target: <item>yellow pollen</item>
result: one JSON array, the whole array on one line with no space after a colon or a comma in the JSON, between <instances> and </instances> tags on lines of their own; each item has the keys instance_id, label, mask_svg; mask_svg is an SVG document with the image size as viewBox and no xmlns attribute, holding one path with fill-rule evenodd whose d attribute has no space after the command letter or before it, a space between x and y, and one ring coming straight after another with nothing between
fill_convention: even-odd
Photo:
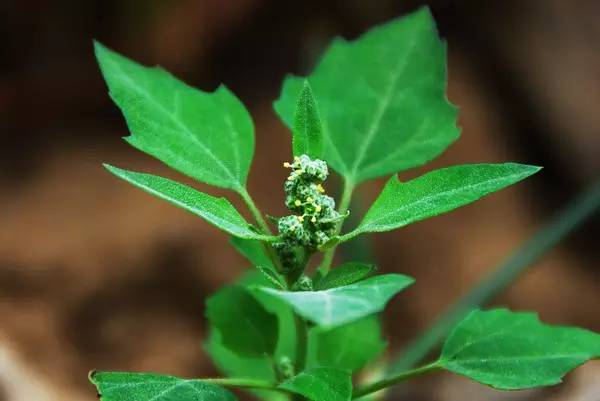
<instances>
[{"instance_id":1,"label":"yellow pollen","mask_svg":"<svg viewBox=\"0 0 600 401\"><path fill-rule=\"evenodd\" d=\"M297 218L299 222L303 222L304 221L304 217L302 216L297 216Z\"/></svg>"},{"instance_id":2,"label":"yellow pollen","mask_svg":"<svg viewBox=\"0 0 600 401\"><path fill-rule=\"evenodd\" d=\"M314 216L311 218L311 222L313 223L317 222L315 221L317 220L315 216Z\"/></svg>"},{"instance_id":3,"label":"yellow pollen","mask_svg":"<svg viewBox=\"0 0 600 401\"><path fill-rule=\"evenodd\" d=\"M295 200L295 203L294 201L295 206L301 206L301 204L302 204L300 200Z\"/></svg>"},{"instance_id":4,"label":"yellow pollen","mask_svg":"<svg viewBox=\"0 0 600 401\"><path fill-rule=\"evenodd\" d=\"M325 191L322 185L320 184L318 184L317 188L318 192L322 193L326 192Z\"/></svg>"},{"instance_id":5,"label":"yellow pollen","mask_svg":"<svg viewBox=\"0 0 600 401\"><path fill-rule=\"evenodd\" d=\"M292 165L288 162L284 162L283 165L285 168L290 168L291 166Z\"/></svg>"},{"instance_id":6,"label":"yellow pollen","mask_svg":"<svg viewBox=\"0 0 600 401\"><path fill-rule=\"evenodd\" d=\"M295 176L290 176L286 179L289 181L293 181L295 178Z\"/></svg>"},{"instance_id":7,"label":"yellow pollen","mask_svg":"<svg viewBox=\"0 0 600 401\"><path fill-rule=\"evenodd\" d=\"M315 211L318 212L320 212L322 209L321 205L316 205L315 207Z\"/></svg>"}]
</instances>

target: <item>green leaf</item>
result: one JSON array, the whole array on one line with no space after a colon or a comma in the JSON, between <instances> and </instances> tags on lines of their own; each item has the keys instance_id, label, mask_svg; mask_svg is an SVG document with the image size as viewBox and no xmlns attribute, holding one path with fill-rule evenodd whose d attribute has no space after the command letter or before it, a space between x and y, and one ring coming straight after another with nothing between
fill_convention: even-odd
<instances>
[{"instance_id":1,"label":"green leaf","mask_svg":"<svg viewBox=\"0 0 600 401\"><path fill-rule=\"evenodd\" d=\"M344 371L327 367L320 367L306 370L279 385L279 388L299 394L313 401L350 401L352 394L352 383L350 374Z\"/></svg>"},{"instance_id":2,"label":"green leaf","mask_svg":"<svg viewBox=\"0 0 600 401\"><path fill-rule=\"evenodd\" d=\"M376 270L375 266L367 264L355 262L349 262L333 269L325 276L319 279L315 284L315 290L323 290L348 285L354 283L363 279L375 272Z\"/></svg>"},{"instance_id":3,"label":"green leaf","mask_svg":"<svg viewBox=\"0 0 600 401\"><path fill-rule=\"evenodd\" d=\"M318 103L318 112L323 124L324 158L336 171L354 183L421 165L437 156L458 137L459 131L456 125L457 109L446 100L446 46L438 37L434 21L428 9L423 8L416 12L371 29L353 42L338 38L334 40L308 79ZM290 76L285 79L280 97L274 105L276 111L288 126L292 128L295 104L302 89L304 78Z\"/></svg>"},{"instance_id":4,"label":"green leaf","mask_svg":"<svg viewBox=\"0 0 600 401\"><path fill-rule=\"evenodd\" d=\"M382 338L382 329L379 316L373 315L354 322L328 330L317 327L311 330L309 338L309 349L310 361L308 366L328 366L353 372L358 371L382 353L387 344Z\"/></svg>"},{"instance_id":5,"label":"green leaf","mask_svg":"<svg viewBox=\"0 0 600 401\"><path fill-rule=\"evenodd\" d=\"M293 152L294 156L299 156L305 154L314 159L318 159L322 157L322 130L320 118L318 114L316 103L309 82L305 80L297 102L294 119L293 140Z\"/></svg>"},{"instance_id":6,"label":"green leaf","mask_svg":"<svg viewBox=\"0 0 600 401\"><path fill-rule=\"evenodd\" d=\"M279 274L274 271L264 267L260 266L256 266L256 267L266 280L270 282L273 286L275 288L286 290L287 286L283 278Z\"/></svg>"},{"instance_id":7,"label":"green leaf","mask_svg":"<svg viewBox=\"0 0 600 401\"><path fill-rule=\"evenodd\" d=\"M226 198L218 198L201 192L187 186L168 179L148 174L134 172L121 169L105 164L106 168L112 173L130 183L154 195L203 218L208 222L232 235L248 239L259 239L265 241L272 241L275 237L259 234L237 211Z\"/></svg>"},{"instance_id":8,"label":"green leaf","mask_svg":"<svg viewBox=\"0 0 600 401\"><path fill-rule=\"evenodd\" d=\"M266 267L274 271L276 271L272 261L267 254L261 241L256 240L243 239L235 236L230 239L231 245L241 254L251 262L253 266L259 266Z\"/></svg>"},{"instance_id":9,"label":"green leaf","mask_svg":"<svg viewBox=\"0 0 600 401\"><path fill-rule=\"evenodd\" d=\"M220 333L212 325L209 320L209 337L204 345L213 362L222 373L230 377L241 377L265 380L272 382L276 380L273 368L273 358L269 356L262 356L252 357L238 354L223 344ZM293 311L287 304L264 294L255 294L258 301L269 311L277 315L279 323L279 330L278 341L274 360L278 361L283 355L295 360L296 336ZM268 281L257 271L252 270L243 275L237 283L242 286L271 286L272 284ZM288 397L284 394L270 391L252 390L251 392L266 401L289 401Z\"/></svg>"},{"instance_id":10,"label":"green leaf","mask_svg":"<svg viewBox=\"0 0 600 401\"><path fill-rule=\"evenodd\" d=\"M146 373L116 372L105 372L95 371L90 373L90 381L96 386L101 401L171 401L175 400L198 401L235 401L236 399L230 392L218 386L198 380L183 379L171 376Z\"/></svg>"},{"instance_id":11,"label":"green leaf","mask_svg":"<svg viewBox=\"0 0 600 401\"><path fill-rule=\"evenodd\" d=\"M361 233L390 231L424 219L444 213L470 203L486 195L515 183L539 171L540 167L511 163L503 164L476 164L457 166L436 170L405 183L399 181L398 176L393 176L388 182L357 228L353 231L342 236L340 240L345 241Z\"/></svg>"},{"instance_id":12,"label":"green leaf","mask_svg":"<svg viewBox=\"0 0 600 401\"><path fill-rule=\"evenodd\" d=\"M251 356L274 355L278 334L278 321L276 315L268 311L244 288L240 286L230 286L223 288L207 300L206 309L206 315L212 326L218 330L221 335L221 340L224 345L238 354Z\"/></svg>"},{"instance_id":13,"label":"green leaf","mask_svg":"<svg viewBox=\"0 0 600 401\"><path fill-rule=\"evenodd\" d=\"M571 370L589 360L600 357L600 335L580 328L553 326L541 323L535 313L517 313L504 309L498 309L487 311L474 311L456 327L444 344L441 357L438 364L447 369L498 389L511 390L553 385L561 382L561 378Z\"/></svg>"},{"instance_id":14,"label":"green leaf","mask_svg":"<svg viewBox=\"0 0 600 401\"><path fill-rule=\"evenodd\" d=\"M254 150L254 127L250 116L240 100L223 85L212 93L202 92L183 83L161 68L149 68L136 63L95 42L96 56L112 98L122 111L127 121L131 136L125 138L131 145L163 162L169 166L191 177L206 183L243 193Z\"/></svg>"},{"instance_id":15,"label":"green leaf","mask_svg":"<svg viewBox=\"0 0 600 401\"><path fill-rule=\"evenodd\" d=\"M259 287L254 289L283 301L292 307L298 314L320 326L331 328L349 323L382 310L386 304L394 295L415 282L412 278L397 274L388 274L370 278L350 285L319 291L311 291L291 292L276 290L272 288Z\"/></svg>"}]
</instances>

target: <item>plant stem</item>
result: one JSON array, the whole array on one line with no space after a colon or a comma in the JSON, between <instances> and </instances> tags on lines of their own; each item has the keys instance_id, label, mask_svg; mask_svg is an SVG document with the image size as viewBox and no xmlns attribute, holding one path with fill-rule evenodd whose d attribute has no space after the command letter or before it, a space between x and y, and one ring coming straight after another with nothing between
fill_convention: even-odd
<instances>
[{"instance_id":1,"label":"plant stem","mask_svg":"<svg viewBox=\"0 0 600 401\"><path fill-rule=\"evenodd\" d=\"M307 358L308 331L307 325L305 320L301 317L294 313L294 318L295 322L297 343L296 348L296 374L304 370L306 366Z\"/></svg>"},{"instance_id":2,"label":"plant stem","mask_svg":"<svg viewBox=\"0 0 600 401\"><path fill-rule=\"evenodd\" d=\"M234 387L256 389L260 389L278 391L286 391L277 388L277 384L267 381L254 379L244 378L207 378L205 379L200 379L201 381L218 385L228 387Z\"/></svg>"},{"instance_id":3,"label":"plant stem","mask_svg":"<svg viewBox=\"0 0 600 401\"><path fill-rule=\"evenodd\" d=\"M239 193L251 212L257 223L261 229L265 234L273 234L263 217L261 212L246 189L244 188L239 191Z\"/></svg>"},{"instance_id":4,"label":"plant stem","mask_svg":"<svg viewBox=\"0 0 600 401\"><path fill-rule=\"evenodd\" d=\"M440 368L440 366L437 361L419 368L403 372L368 385L356 388L353 392L352 398L355 399L381 390L414 377L422 375L431 372Z\"/></svg>"},{"instance_id":5,"label":"plant stem","mask_svg":"<svg viewBox=\"0 0 600 401\"><path fill-rule=\"evenodd\" d=\"M355 183L350 179L344 179L343 190L338 209L339 213L343 215L347 212L350 204L353 192L355 188ZM328 249L324 254L323 259L320 268L321 273L326 274L330 269L337 246L337 244ZM337 225L335 233L335 236L339 235L344 222L342 219Z\"/></svg>"},{"instance_id":6,"label":"plant stem","mask_svg":"<svg viewBox=\"0 0 600 401\"><path fill-rule=\"evenodd\" d=\"M466 294L440 316L435 321L428 329L403 351L401 355L391 366L390 372L396 372L409 369L428 355L445 337L454 326L472 309L484 305L509 285L529 268L541 257L550 250L560 241L593 215L600 207L600 181L597 181L572 201L561 211L556 215L494 271L485 277Z\"/></svg>"}]
</instances>

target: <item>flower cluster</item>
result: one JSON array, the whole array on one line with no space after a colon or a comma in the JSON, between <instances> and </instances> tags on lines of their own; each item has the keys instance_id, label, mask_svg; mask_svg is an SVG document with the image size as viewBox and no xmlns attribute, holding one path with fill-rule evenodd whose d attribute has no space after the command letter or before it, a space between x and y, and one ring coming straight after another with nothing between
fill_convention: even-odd
<instances>
[{"instance_id":1,"label":"flower cluster","mask_svg":"<svg viewBox=\"0 0 600 401\"><path fill-rule=\"evenodd\" d=\"M283 242L274 244L281 258L283 266L293 266L301 262L302 258L315 251L321 246L328 242L334 234L337 222L343 217L335 209L335 202L333 198L325 194L325 190L322 184L328 176L328 169L325 162L317 159L313 160L305 155L294 158L292 163L284 163L284 167L292 170L285 183L284 188L286 195L285 204L294 214L280 218L278 222L278 230Z\"/></svg>"}]
</instances>

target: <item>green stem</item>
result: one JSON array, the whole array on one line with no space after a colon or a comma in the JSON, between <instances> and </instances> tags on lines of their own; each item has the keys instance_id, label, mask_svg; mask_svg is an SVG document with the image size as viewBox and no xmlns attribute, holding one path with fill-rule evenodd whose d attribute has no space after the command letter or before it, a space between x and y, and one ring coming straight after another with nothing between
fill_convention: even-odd
<instances>
[{"instance_id":1,"label":"green stem","mask_svg":"<svg viewBox=\"0 0 600 401\"><path fill-rule=\"evenodd\" d=\"M204 379L200 379L201 381L218 385L228 387L233 387L255 389L260 389L277 391L281 391L286 392L284 390L277 388L277 384L267 381L254 379L242 378L206 378Z\"/></svg>"},{"instance_id":2,"label":"green stem","mask_svg":"<svg viewBox=\"0 0 600 401\"><path fill-rule=\"evenodd\" d=\"M239 191L242 198L246 204L251 213L264 234L268 235L272 235L272 232L268 225L263 217L261 212L246 189L244 188ZM271 260L275 267L277 271L281 273L282 269L280 260L272 246L266 241L261 241L261 244L266 253Z\"/></svg>"},{"instance_id":3,"label":"green stem","mask_svg":"<svg viewBox=\"0 0 600 401\"><path fill-rule=\"evenodd\" d=\"M257 223L261 229L264 233L272 235L272 232L269 227L262 215L261 211L258 208L252 198L249 194L245 188L244 188L239 191L239 193L251 212Z\"/></svg>"},{"instance_id":4,"label":"green stem","mask_svg":"<svg viewBox=\"0 0 600 401\"><path fill-rule=\"evenodd\" d=\"M340 214L344 215L348 210L351 200L353 192L355 188L355 183L349 179L344 179L344 185L343 190L338 210ZM321 273L326 274L330 270L333 259L337 247L337 244L328 249L324 254L323 259L320 268ZM335 233L335 236L339 235L343 226L344 220L341 220L337 225Z\"/></svg>"},{"instance_id":5,"label":"green stem","mask_svg":"<svg viewBox=\"0 0 600 401\"><path fill-rule=\"evenodd\" d=\"M437 370L441 367L437 361L436 362L411 370L400 373L365 386L356 388L353 392L353 399L359 398L369 394L374 393L388 387L415 377Z\"/></svg>"},{"instance_id":6,"label":"green stem","mask_svg":"<svg viewBox=\"0 0 600 401\"><path fill-rule=\"evenodd\" d=\"M305 369L307 360L308 331L307 323L303 318L295 314L294 316L295 320L296 336L297 340L296 351L296 374L299 373Z\"/></svg>"},{"instance_id":7,"label":"green stem","mask_svg":"<svg viewBox=\"0 0 600 401\"><path fill-rule=\"evenodd\" d=\"M485 277L466 294L440 316L436 320L428 329L403 351L401 355L391 366L390 372L396 372L411 368L425 358L446 336L453 327L470 311L485 304L507 287L526 270L534 266L535 262L550 250L559 242L599 210L600 206L600 181L597 181L589 188L578 196L556 215L494 271Z\"/></svg>"}]
</instances>

